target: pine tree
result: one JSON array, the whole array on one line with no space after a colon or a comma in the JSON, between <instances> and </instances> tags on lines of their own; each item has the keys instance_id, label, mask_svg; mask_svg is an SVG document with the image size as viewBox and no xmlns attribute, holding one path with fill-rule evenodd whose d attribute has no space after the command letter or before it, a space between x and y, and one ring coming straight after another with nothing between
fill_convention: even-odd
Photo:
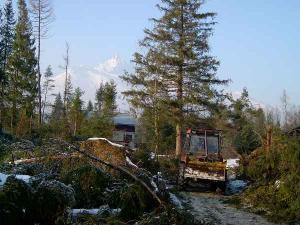
<instances>
[{"instance_id":1,"label":"pine tree","mask_svg":"<svg viewBox=\"0 0 300 225\"><path fill-rule=\"evenodd\" d=\"M50 104L46 101L48 101L48 95L51 94L51 90L52 92L55 86L53 78L53 74L51 66L49 65L46 70L45 74L44 75L44 81L42 89L43 99L42 115L44 116L42 118L44 121L45 117L45 108Z\"/></svg>"},{"instance_id":2,"label":"pine tree","mask_svg":"<svg viewBox=\"0 0 300 225\"><path fill-rule=\"evenodd\" d=\"M101 83L99 88L96 92L95 101L96 99L95 107L98 113L103 114L107 116L112 116L114 113L117 107L116 104L117 93L116 86L115 82L112 79L112 81L104 83Z\"/></svg>"},{"instance_id":3,"label":"pine tree","mask_svg":"<svg viewBox=\"0 0 300 225\"><path fill-rule=\"evenodd\" d=\"M29 130L32 126L33 117L37 94L37 87L36 66L37 62L36 60L35 53L34 40L32 34L32 28L31 23L29 19L28 12L25 0L19 0L18 3L19 14L15 32L15 39L13 45L12 52L8 60L8 65L9 85L10 89L8 94L10 103L11 111L11 128L14 133L17 123L17 115L19 110L24 111L26 115L30 120L30 125Z\"/></svg>"},{"instance_id":4,"label":"pine tree","mask_svg":"<svg viewBox=\"0 0 300 225\"><path fill-rule=\"evenodd\" d=\"M96 90L95 103L95 110L99 113L101 112L103 105L103 101L104 89L104 85L102 82L99 87L100 88Z\"/></svg>"},{"instance_id":5,"label":"pine tree","mask_svg":"<svg viewBox=\"0 0 300 225\"><path fill-rule=\"evenodd\" d=\"M116 90L116 85L114 81L110 81L110 82L105 83L104 87L103 98L103 108L102 110L104 115L111 116L114 114L117 107L116 104L117 91Z\"/></svg>"},{"instance_id":6,"label":"pine tree","mask_svg":"<svg viewBox=\"0 0 300 225\"><path fill-rule=\"evenodd\" d=\"M71 119L72 123L73 133L72 131L73 136L76 136L77 132L80 128L81 123L83 119L83 105L84 103L82 99L81 99L84 92L78 87L77 89L76 87L74 94L71 105L70 114Z\"/></svg>"},{"instance_id":7,"label":"pine tree","mask_svg":"<svg viewBox=\"0 0 300 225\"><path fill-rule=\"evenodd\" d=\"M168 98L162 99L172 112L174 121L176 126L176 155L180 156L182 145L182 134L184 118L189 113L198 113L212 109L213 104L215 100L220 94L215 87L217 85L226 84L228 80L222 80L216 77L216 73L219 63L215 58L209 55L209 46L208 39L212 35L215 13L204 13L200 12L203 7L203 0L162 0L162 4L157 6L164 15L159 19L153 19L154 27L152 30L146 29L144 40L140 44L143 49L143 53L135 53L133 62L136 64L134 74L125 74L122 78L133 86L131 90L123 93L133 102L145 102L147 98L151 93L147 92L147 86L155 80L159 83L160 93L167 93ZM144 105L139 105L142 109Z\"/></svg>"},{"instance_id":8,"label":"pine tree","mask_svg":"<svg viewBox=\"0 0 300 225\"><path fill-rule=\"evenodd\" d=\"M63 132L64 125L63 121L64 113L64 106L62 98L60 93L59 92L56 96L54 103L52 107L52 111L50 117L50 125L56 133L56 134L61 135Z\"/></svg>"},{"instance_id":9,"label":"pine tree","mask_svg":"<svg viewBox=\"0 0 300 225\"><path fill-rule=\"evenodd\" d=\"M86 112L89 117L88 113L89 114L92 113L94 110L94 106L91 100L89 100L87 105Z\"/></svg>"},{"instance_id":10,"label":"pine tree","mask_svg":"<svg viewBox=\"0 0 300 225\"><path fill-rule=\"evenodd\" d=\"M4 16L0 18L0 133L3 125L5 109L7 108L5 104L5 98L8 90L7 83L8 79L7 72L7 65L8 59L12 51L12 49L14 38L14 28L15 24L14 13L13 9L12 0L7 0L3 10L2 16Z\"/></svg>"}]
</instances>

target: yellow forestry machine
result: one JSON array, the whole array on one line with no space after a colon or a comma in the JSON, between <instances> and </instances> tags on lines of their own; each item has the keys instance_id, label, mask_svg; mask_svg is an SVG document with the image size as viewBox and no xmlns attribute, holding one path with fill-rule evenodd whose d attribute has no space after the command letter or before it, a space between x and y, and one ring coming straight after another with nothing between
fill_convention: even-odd
<instances>
[{"instance_id":1,"label":"yellow forestry machine","mask_svg":"<svg viewBox=\"0 0 300 225\"><path fill-rule=\"evenodd\" d=\"M178 181L179 185L183 188L190 182L203 183L207 184L207 183L211 184L215 187L225 191L227 179L226 162L223 162L223 159L220 153L221 151L221 142L222 142L220 130L206 129L196 129L198 130L187 129L186 139L182 154L180 158L179 173Z\"/></svg>"}]
</instances>

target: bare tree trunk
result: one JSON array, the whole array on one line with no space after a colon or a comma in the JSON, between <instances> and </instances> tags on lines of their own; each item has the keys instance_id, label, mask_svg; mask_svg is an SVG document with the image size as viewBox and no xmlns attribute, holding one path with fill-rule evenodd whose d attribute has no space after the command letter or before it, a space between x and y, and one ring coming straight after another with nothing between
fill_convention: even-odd
<instances>
[{"instance_id":1,"label":"bare tree trunk","mask_svg":"<svg viewBox=\"0 0 300 225\"><path fill-rule=\"evenodd\" d=\"M42 115L42 106L41 85L41 73L40 66L41 48L41 24L40 17L41 19L41 15L39 12L39 17L38 34L38 92L39 110L39 127L41 127L43 122Z\"/></svg>"},{"instance_id":2,"label":"bare tree trunk","mask_svg":"<svg viewBox=\"0 0 300 225\"><path fill-rule=\"evenodd\" d=\"M182 150L182 134L183 114L183 79L184 71L183 67L184 63L183 42L182 40L181 42L181 46L179 46L180 50L182 51L180 55L180 61L178 72L177 87L177 103L178 105L176 113L176 157L180 157ZM183 4L181 6L181 30L180 39L183 40L184 38L184 14L183 16L184 11Z\"/></svg>"},{"instance_id":3,"label":"bare tree trunk","mask_svg":"<svg viewBox=\"0 0 300 225\"><path fill-rule=\"evenodd\" d=\"M179 157L181 155L182 149L182 126L179 122L176 126L176 157Z\"/></svg>"}]
</instances>

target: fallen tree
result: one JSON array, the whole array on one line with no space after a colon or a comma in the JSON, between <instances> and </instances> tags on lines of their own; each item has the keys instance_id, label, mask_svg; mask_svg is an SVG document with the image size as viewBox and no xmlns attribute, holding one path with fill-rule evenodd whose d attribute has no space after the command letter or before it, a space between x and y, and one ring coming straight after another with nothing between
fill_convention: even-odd
<instances>
[{"instance_id":1,"label":"fallen tree","mask_svg":"<svg viewBox=\"0 0 300 225\"><path fill-rule=\"evenodd\" d=\"M99 158L92 155L83 149L80 149L80 148L69 144L69 149L77 152L90 159L94 161L102 164L110 168L120 172L124 174L132 179L141 185L146 191L150 193L154 200L157 202L159 206L162 205L162 201L161 200L157 195L144 181L140 179L135 175L125 168L124 167L115 165L109 162L103 160Z\"/></svg>"}]
</instances>

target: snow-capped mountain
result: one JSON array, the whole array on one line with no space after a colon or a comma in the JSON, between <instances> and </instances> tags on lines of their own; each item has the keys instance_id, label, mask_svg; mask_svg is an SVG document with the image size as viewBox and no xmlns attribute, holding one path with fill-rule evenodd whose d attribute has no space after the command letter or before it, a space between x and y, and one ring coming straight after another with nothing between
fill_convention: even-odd
<instances>
[{"instance_id":1,"label":"snow-capped mountain","mask_svg":"<svg viewBox=\"0 0 300 225\"><path fill-rule=\"evenodd\" d=\"M94 66L87 65L73 66L70 69L71 79L73 88L80 87L84 92L83 98L86 103L89 99L90 100L94 101L96 91L99 87L101 83L109 82L110 80L114 80L117 85L118 97L117 101L119 108L127 110L128 106L121 93L123 91L126 89L126 84L118 76L122 75L127 68L126 64L117 56L115 56L99 64ZM65 75L66 74L62 73L54 77L56 88L55 92L63 92L65 79Z\"/></svg>"}]
</instances>

